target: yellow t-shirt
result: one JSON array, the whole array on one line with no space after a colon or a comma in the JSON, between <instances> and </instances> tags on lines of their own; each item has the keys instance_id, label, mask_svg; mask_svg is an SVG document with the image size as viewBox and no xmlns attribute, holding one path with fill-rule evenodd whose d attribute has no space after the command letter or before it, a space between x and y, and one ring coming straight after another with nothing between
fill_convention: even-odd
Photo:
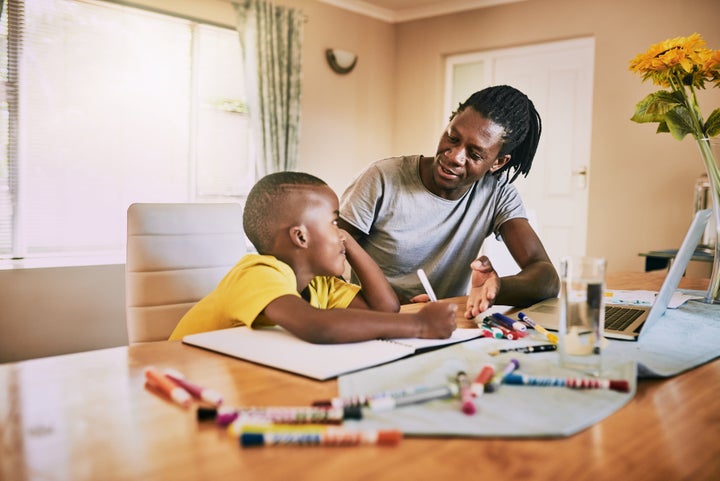
<instances>
[{"instance_id":1,"label":"yellow t-shirt","mask_svg":"<svg viewBox=\"0 0 720 481\"><path fill-rule=\"evenodd\" d=\"M262 312L269 303L280 296L289 295L301 296L297 291L296 277L290 266L270 255L248 254L237 263L220 282L216 288L192 307L182 318L170 336L169 340L178 340L189 334L246 325L251 326L256 322L260 325L272 325ZM330 276L317 276L309 283L310 303L313 307L324 309L347 307L360 290L360 286L348 283L338 278Z\"/></svg>"}]
</instances>

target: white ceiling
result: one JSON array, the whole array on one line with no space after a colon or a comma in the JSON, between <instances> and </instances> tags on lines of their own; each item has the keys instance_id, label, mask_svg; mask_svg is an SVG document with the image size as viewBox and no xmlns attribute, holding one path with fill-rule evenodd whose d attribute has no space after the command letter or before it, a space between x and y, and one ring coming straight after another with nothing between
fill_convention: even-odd
<instances>
[{"instance_id":1,"label":"white ceiling","mask_svg":"<svg viewBox=\"0 0 720 481\"><path fill-rule=\"evenodd\" d=\"M528 0L318 0L324 3L392 23L400 22L442 15L462 11Z\"/></svg>"}]
</instances>

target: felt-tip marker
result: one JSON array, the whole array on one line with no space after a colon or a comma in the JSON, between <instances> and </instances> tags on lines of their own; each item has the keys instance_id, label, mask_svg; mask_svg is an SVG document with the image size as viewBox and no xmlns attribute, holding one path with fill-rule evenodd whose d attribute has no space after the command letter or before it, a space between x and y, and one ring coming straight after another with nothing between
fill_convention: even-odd
<instances>
[{"instance_id":1,"label":"felt-tip marker","mask_svg":"<svg viewBox=\"0 0 720 481\"><path fill-rule=\"evenodd\" d=\"M522 347L512 348L499 349L494 351L490 351L488 354L492 356L495 356L502 353L514 352L527 353L537 353L541 352L554 351L558 348L556 344L545 344L541 345L538 345Z\"/></svg>"},{"instance_id":2,"label":"felt-tip marker","mask_svg":"<svg viewBox=\"0 0 720 481\"><path fill-rule=\"evenodd\" d=\"M477 397L482 395L485 389L485 386L490 382L493 377L495 373L495 369L492 364L488 363L483 366L480 371L471 385L471 391L473 395Z\"/></svg>"},{"instance_id":3,"label":"felt-tip marker","mask_svg":"<svg viewBox=\"0 0 720 481\"><path fill-rule=\"evenodd\" d=\"M145 374L146 382L157 389L161 391L173 401L181 406L185 407L189 406L192 400L190 393L180 386L176 384L165 375L153 367L147 367L145 370Z\"/></svg>"},{"instance_id":4,"label":"felt-tip marker","mask_svg":"<svg viewBox=\"0 0 720 481\"><path fill-rule=\"evenodd\" d=\"M384 397L370 400L369 404L370 410L379 411L391 410L395 408L404 406L457 396L460 391L456 383L448 383L434 388L430 388L413 394L395 397Z\"/></svg>"},{"instance_id":5,"label":"felt-tip marker","mask_svg":"<svg viewBox=\"0 0 720 481\"><path fill-rule=\"evenodd\" d=\"M435 302L438 300L431 285L427 276L423 269L418 269L417 274L431 302Z\"/></svg>"},{"instance_id":6,"label":"felt-tip marker","mask_svg":"<svg viewBox=\"0 0 720 481\"><path fill-rule=\"evenodd\" d=\"M534 329L544 335L546 339L554 344L558 344L558 336L548 331L542 326L539 325L528 316L522 312L518 312L518 318L522 321L526 323Z\"/></svg>"},{"instance_id":7,"label":"felt-tip marker","mask_svg":"<svg viewBox=\"0 0 720 481\"><path fill-rule=\"evenodd\" d=\"M486 385L486 390L489 392L494 392L508 375L518 368L519 368L519 362L515 359L511 359L508 363L503 369L503 370L497 373L496 374L491 381L491 382Z\"/></svg>"},{"instance_id":8,"label":"felt-tip marker","mask_svg":"<svg viewBox=\"0 0 720 481\"><path fill-rule=\"evenodd\" d=\"M283 431L273 430L262 432L243 432L239 438L239 442L242 447L276 446L285 445L330 446L388 445L387 446L397 445L402 440L402 432L398 430L368 430L358 431L335 427L318 430L314 432Z\"/></svg>"},{"instance_id":9,"label":"felt-tip marker","mask_svg":"<svg viewBox=\"0 0 720 481\"><path fill-rule=\"evenodd\" d=\"M194 397L210 404L218 406L223 402L222 396L218 392L211 389L201 387L186 380L180 372L172 369L166 369L164 372L169 379L184 389Z\"/></svg>"},{"instance_id":10,"label":"felt-tip marker","mask_svg":"<svg viewBox=\"0 0 720 481\"><path fill-rule=\"evenodd\" d=\"M464 371L457 372L456 381L458 386L461 402L461 406L462 412L468 415L473 415L476 411L476 407L473 398L470 381L467 375Z\"/></svg>"},{"instance_id":11,"label":"felt-tip marker","mask_svg":"<svg viewBox=\"0 0 720 481\"><path fill-rule=\"evenodd\" d=\"M616 380L592 378L558 377L545 377L531 376L515 373L510 373L502 381L506 384L565 387L577 389L606 389L629 393L630 389L629 381L620 379Z\"/></svg>"},{"instance_id":12,"label":"felt-tip marker","mask_svg":"<svg viewBox=\"0 0 720 481\"><path fill-rule=\"evenodd\" d=\"M267 407L253 407L235 408L226 406L214 407L207 407L199 406L197 412L198 421L214 420L219 425L226 426L241 417L258 421L265 421L277 424L340 424L347 419L362 419L362 412L360 406L346 406L341 408L316 406L310 407L305 406Z\"/></svg>"}]
</instances>

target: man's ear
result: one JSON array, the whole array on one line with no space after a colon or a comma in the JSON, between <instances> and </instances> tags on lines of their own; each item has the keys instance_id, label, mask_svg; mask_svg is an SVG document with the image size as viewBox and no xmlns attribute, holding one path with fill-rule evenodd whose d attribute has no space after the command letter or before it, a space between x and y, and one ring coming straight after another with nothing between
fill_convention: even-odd
<instances>
[{"instance_id":1,"label":"man's ear","mask_svg":"<svg viewBox=\"0 0 720 481\"><path fill-rule=\"evenodd\" d=\"M303 248L307 248L307 228L303 225L297 225L289 228L289 235L292 243L298 247Z\"/></svg>"},{"instance_id":2,"label":"man's ear","mask_svg":"<svg viewBox=\"0 0 720 481\"><path fill-rule=\"evenodd\" d=\"M493 173L497 171L507 164L510 160L511 159L511 155L509 154L504 155L504 156L496 158L496 159L490 169L491 173Z\"/></svg>"}]
</instances>

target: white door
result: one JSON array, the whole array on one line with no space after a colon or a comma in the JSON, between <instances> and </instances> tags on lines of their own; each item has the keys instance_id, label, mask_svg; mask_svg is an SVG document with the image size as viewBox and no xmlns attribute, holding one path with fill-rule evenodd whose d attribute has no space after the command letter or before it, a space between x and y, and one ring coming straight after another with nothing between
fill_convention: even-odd
<instances>
[{"instance_id":1,"label":"white door","mask_svg":"<svg viewBox=\"0 0 720 481\"><path fill-rule=\"evenodd\" d=\"M557 264L563 255L584 255L586 248L588 192L591 171L590 164L590 149L594 39L584 38L447 57L446 67L446 109L444 118L472 93L487 86L505 84L510 85L526 93L533 102L542 119L543 129L538 150L528 177L519 177L515 182L534 225L553 262ZM486 243L495 255L488 252L495 264L495 257L500 261L504 254L495 250L491 243ZM507 266L497 270L503 275L509 273ZM512 270L517 270L513 262Z\"/></svg>"}]
</instances>

